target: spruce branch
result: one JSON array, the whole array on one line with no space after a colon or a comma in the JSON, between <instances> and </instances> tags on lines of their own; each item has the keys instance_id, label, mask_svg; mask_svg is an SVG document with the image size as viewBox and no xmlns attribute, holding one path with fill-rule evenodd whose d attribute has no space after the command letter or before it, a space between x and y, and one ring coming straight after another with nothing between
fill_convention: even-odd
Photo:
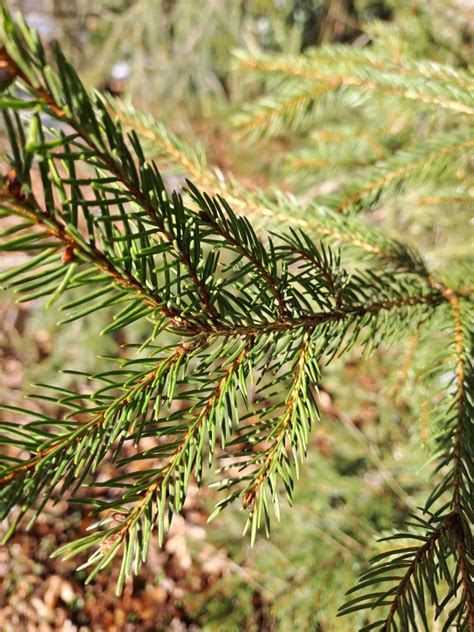
<instances>
[{"instance_id":1,"label":"spruce branch","mask_svg":"<svg viewBox=\"0 0 474 632\"><path fill-rule=\"evenodd\" d=\"M98 160L104 168L114 175L129 193L134 201L143 209L159 229L161 233L176 250L179 257L190 273L190 278L197 290L204 307L214 321L219 316L209 296L206 288L199 277L198 272L193 264L189 253L167 228L163 219L156 210L150 194L156 193L156 189L148 191L148 196L140 189L140 183L145 181L148 164L144 163L142 172L138 173L133 164L133 160L121 138L119 129L109 117L102 103L97 101L95 104L103 121L104 132L95 123L91 133L90 125L86 125L84 120L80 121L68 115L66 111L51 92L45 87L35 85L15 63L5 50L1 56L6 57L9 66L29 91L43 101L55 117L72 127L80 138L89 146L93 153L94 161ZM75 74L57 48L56 52L58 65L63 65L65 70L69 73L69 83L81 87ZM103 150L108 140L116 151L108 154ZM78 96L83 103L87 103L88 98L86 94L79 94ZM68 102L68 109L72 109L74 103ZM138 159L144 159L138 150ZM129 166L129 171L125 171L125 166ZM63 83L65 91L67 84ZM67 91L64 95L67 101ZM157 171L154 175L159 178Z\"/></svg>"},{"instance_id":2,"label":"spruce branch","mask_svg":"<svg viewBox=\"0 0 474 632\"><path fill-rule=\"evenodd\" d=\"M473 613L474 593L472 581L472 495L474 464L472 457L473 433L472 381L473 377L471 346L469 341L472 336L468 316L463 315L463 306L468 314L470 305L466 300L445 287L440 285L453 343L445 352L454 362L453 383L444 388L445 398L439 412L438 461L437 470L443 473L440 481L433 488L421 516L414 516L409 526L415 527L415 532L397 533L388 539L401 541L399 548L387 551L373 559L369 570L360 577L359 582L348 594L360 591L360 596L348 600L339 614L388 606L385 617L362 629L397 630L399 625L404 629L418 629L420 619L426 632L431 629L427 617L427 602L435 606L437 619L444 612L446 616L444 631L454 622L458 629L472 630L474 625ZM406 539L414 539L423 542L420 546L406 546ZM390 582L390 588L380 593L381 583ZM446 592L441 599L440 591ZM400 575L400 569L405 569L404 573Z\"/></svg>"},{"instance_id":3,"label":"spruce branch","mask_svg":"<svg viewBox=\"0 0 474 632\"><path fill-rule=\"evenodd\" d=\"M118 502L101 503L99 507L101 513L109 509L119 513L121 518L118 522L99 534L94 540L100 544L97 550L83 568L94 565L96 569L90 574L90 579L111 559L111 555L116 552L122 542L125 546L122 569L117 587L120 592L126 574L130 573L130 565L125 569L126 561L131 555L136 559L145 559L148 543L134 537L137 532L149 534L153 528L158 527L159 540L162 545L167 522L166 505L170 512L179 512L184 502L191 473L194 468L197 484L200 485L202 474L203 452L212 441L208 459L211 462L216 431L224 401L229 398L230 387L237 379L242 389L241 370L254 341L250 336L245 342L239 354L226 368L222 377L215 386L214 391L199 410L192 406L189 410L189 422L180 432L180 438L170 445L171 450L156 449L155 454L166 457L163 465L140 476L138 485L129 489ZM82 549L84 543L90 544L90 535L60 548L56 554L66 554L69 558ZM106 482L108 486L114 487L117 482L122 482L123 476ZM126 508L133 502L133 509ZM107 521L98 523L104 525ZM177 429L171 432L178 433Z\"/></svg>"},{"instance_id":4,"label":"spruce branch","mask_svg":"<svg viewBox=\"0 0 474 632\"><path fill-rule=\"evenodd\" d=\"M317 204L304 215L295 200L251 195L233 182L229 189L167 131L141 118L142 134L197 180L187 184L186 198L166 192L159 168L148 158L136 132L124 133L101 96L88 93L57 46L50 63L36 33L4 12L0 63L28 94L1 99L10 143L10 170L5 176L0 199L1 214L17 215L24 221L5 231L5 249L39 253L3 277L30 297L49 296L53 301L66 289L95 287L65 304L73 320L102 307L127 303L104 331L110 333L146 316L154 331L141 347L145 356L121 361L120 369L92 377L103 385L86 402L75 392L50 386L46 398L69 411L57 420L37 412L23 424L0 422L0 441L19 450L7 458L0 472L1 517L20 504L19 516L82 485L108 488L108 499L82 499L100 518L93 533L58 550L68 558L92 547L95 551L82 568L92 568L89 581L122 550L119 591L126 577L145 560L152 531L157 529L160 543L174 515L182 510L191 479L202 485L206 461L219 463L219 487L230 492L216 507L217 512L239 497L248 512L252 541L262 523L269 529L271 503L279 516L279 489L282 484L291 502L294 480L306 452L312 424L320 418L312 392L318 388L320 367L357 344L367 350L448 318L452 341L445 351L454 365L452 380L443 387L438 439L439 477L423 512L397 538L416 542L379 555L354 590L364 592L343 606L341 613L384 607L383 617L363 629L416 629L419 619L428 631L427 609L430 602L461 630L473 628L472 553L473 427L471 326L468 318L473 296L470 288L457 291L434 278L417 253L351 216ZM472 112L465 77L436 66L377 63L364 51L314 71L314 60L256 61L263 74L303 78L326 93L367 90L468 115ZM361 185L349 206L371 207L383 192L405 184L410 176L471 148L472 141L456 131L448 142L438 137L422 152L400 153L383 165L382 174ZM294 229L259 236L248 218L236 213L236 209L267 210L282 222L295 212ZM326 244L316 244L305 230L311 226L319 235L374 256L376 266L344 268L340 252ZM291 120L290 110L300 103L291 85L277 105L276 119ZM112 478L99 484L94 475L105 457L117 468ZM416 70L431 76L427 85L415 85ZM43 117L47 113L56 122L49 130ZM141 449L142 438L153 439L151 447ZM134 446L133 456L123 446Z\"/></svg>"},{"instance_id":5,"label":"spruce branch","mask_svg":"<svg viewBox=\"0 0 474 632\"><path fill-rule=\"evenodd\" d=\"M335 211L342 214L371 208L379 202L382 195L392 187L398 190L409 185L412 178L416 178L417 183L423 176L435 177L441 172L446 172L446 162L449 158L451 166L456 161L456 157L468 156L474 145L470 132L462 132L457 134L443 134L432 140L420 149L401 151L388 161L368 170L364 179L358 178L349 188L334 196L330 201L331 206L334 205Z\"/></svg>"},{"instance_id":6,"label":"spruce branch","mask_svg":"<svg viewBox=\"0 0 474 632\"><path fill-rule=\"evenodd\" d=\"M456 511L460 513L462 506L461 495L462 473L463 465L462 461L463 437L463 426L465 422L464 416L465 378L465 358L466 348L462 323L460 303L459 299L453 291L446 290L445 295L450 305L452 315L453 323L455 346L456 370L456 388L457 410L457 418L453 450L454 455L453 470L454 485L453 494L453 505Z\"/></svg>"},{"instance_id":7,"label":"spruce branch","mask_svg":"<svg viewBox=\"0 0 474 632\"><path fill-rule=\"evenodd\" d=\"M196 152L180 138L172 134L150 116L139 112L130 105L115 99L108 102L113 112L126 127L134 129L142 138L150 143L149 154L166 164L189 176L195 185L210 195L223 197L235 212L243 213L254 222L271 221L280 225L309 231L316 236L325 238L331 243L337 243L354 248L355 253L361 252L385 262L389 261L403 268L422 271L423 266L420 256L403 245L391 239L359 219L351 216L343 217L335 211L320 204L310 206L304 213L302 208L297 208L297 200L285 198L282 194L275 199L271 199L258 189L251 190L243 186L231 177L224 179L222 174L213 174L207 164L202 151Z\"/></svg>"},{"instance_id":8,"label":"spruce branch","mask_svg":"<svg viewBox=\"0 0 474 632\"><path fill-rule=\"evenodd\" d=\"M313 331L309 330L304 335L301 348L295 357L296 364L290 390L286 399L283 413L277 424L273 426L271 431L264 441L270 445L262 450L252 462L256 461L259 465L256 471L252 476L251 481L242 493L243 507L252 513L257 503L257 498L266 482L275 477L275 472L290 467L288 463L288 447L295 454L298 450L301 460L305 454L309 432L309 426L318 416L317 410L306 381L307 373L311 378L312 383L317 384L318 371L316 362L312 361L310 353L311 340ZM277 492L272 479L273 496ZM302 414L304 407L308 409ZM259 526L257 517L257 528Z\"/></svg>"},{"instance_id":9,"label":"spruce branch","mask_svg":"<svg viewBox=\"0 0 474 632\"><path fill-rule=\"evenodd\" d=\"M25 511L40 495L44 487L49 487L41 506L51 496L57 483L61 482L63 494L77 478L76 487L89 475L93 473L120 434L128 434L137 422L136 404L144 397L150 398L151 392L159 387L159 382L165 380L173 366L179 364L189 355L195 352L205 341L204 340L181 344L151 370L124 385L125 393L108 405L90 415L87 408L83 408L80 414L90 416L85 421L67 422L73 428L57 436L48 431L44 437L34 424L28 449L34 452L34 456L2 471L0 475L0 488L3 502L14 504L21 499ZM51 420L43 420L44 425L49 421L51 425L61 427L62 423ZM25 410L23 413L29 416L29 411ZM17 479L23 479L20 486ZM9 537L11 529L4 538ZM28 424L24 428L28 430ZM8 432L14 432L13 428Z\"/></svg>"},{"instance_id":10,"label":"spruce branch","mask_svg":"<svg viewBox=\"0 0 474 632\"><path fill-rule=\"evenodd\" d=\"M308 127L317 117L322 99L331 95L333 89L331 85L322 85L309 87L302 82L298 90L287 96L282 91L275 97L263 97L258 103L258 107L249 107L247 113L244 108L242 112L234 118L234 123L241 133L252 140L256 140L262 135L277 136L281 130L294 128L296 129Z\"/></svg>"},{"instance_id":11,"label":"spruce branch","mask_svg":"<svg viewBox=\"0 0 474 632\"><path fill-rule=\"evenodd\" d=\"M413 600L413 593L418 590L418 586L414 587L415 577L431 576L430 572L424 569L430 562L430 556L439 552L435 548L436 543L442 538L443 534L449 533L456 522L456 518L454 514L447 517L440 525L425 536L419 538L423 543L418 547L414 546L402 548L397 558L397 551L390 551L379 556L373 560L374 565L366 575L361 576L361 585L370 574L370 583L373 583L373 578L375 573L387 574L398 567L407 568L395 590L374 594L372 603L365 603L366 598L351 599L340 612L341 616L355 609L380 606L393 591L394 593L393 600L387 600L390 607L386 618L378 622L381 632L389 632L393 625L395 616L399 614L406 625L416 625L414 614L411 610L405 610ZM429 629L423 608L425 604L420 604L419 614L424 616L423 622L425 630ZM419 606L415 600L415 607ZM445 551L440 554L445 556Z\"/></svg>"},{"instance_id":12,"label":"spruce branch","mask_svg":"<svg viewBox=\"0 0 474 632\"><path fill-rule=\"evenodd\" d=\"M8 195L0 194L0 206L13 214L18 215L28 220L32 223L44 229L45 233L57 239L57 251L67 254L72 258L76 255L80 256L113 279L116 284L132 292L153 308L158 309L167 317L175 318L180 316L179 312L171 310L163 305L164 301L155 291L151 293L149 289L143 286L133 277L125 271L114 266L108 258L94 246L90 244L86 246L83 240L66 231L65 226L58 220L59 212L50 215L46 214L32 194L26 198L22 195L13 197L8 191Z\"/></svg>"},{"instance_id":13,"label":"spruce branch","mask_svg":"<svg viewBox=\"0 0 474 632\"><path fill-rule=\"evenodd\" d=\"M357 94L368 93L380 94L422 103L434 107L439 107L462 115L473 116L474 110L469 77L439 65L440 73L433 72L429 73L427 65L414 63L373 62L371 53L344 50L345 49L324 49L321 53L307 56L278 58L262 55L252 57L244 54L239 54L238 63L240 70L257 74L263 78L290 79L295 83L303 81L314 82L316 95L321 83L334 91L344 88L356 91ZM418 69L431 80L421 83L416 73ZM432 69L437 67L431 64Z\"/></svg>"},{"instance_id":14,"label":"spruce branch","mask_svg":"<svg viewBox=\"0 0 474 632\"><path fill-rule=\"evenodd\" d=\"M467 591L471 581L466 574L466 566L464 558L464 541L460 546L459 537L459 529L462 533L461 521L458 513L454 512L446 517L435 529L424 538L424 543L418 548L400 582L397 587L387 615L382 624L381 631L388 632L392 629L396 615L400 616L401 622L407 624L411 623L416 626L416 619L405 610L415 594L419 591L420 582L430 575L429 567L431 559L439 556L441 573L451 586L453 581L445 563L441 562L442 556L446 559L453 551L454 545L459 556L458 563L461 572L463 587L463 591ZM468 629L472 628L474 621L472 617L472 593L464 593L468 610ZM423 609L424 604L419 601L415 601L419 613L423 620L425 630L430 630ZM443 536L454 537L455 544L446 542L442 543ZM430 592L435 595L436 591L433 584L430 588Z\"/></svg>"},{"instance_id":15,"label":"spruce branch","mask_svg":"<svg viewBox=\"0 0 474 632\"><path fill-rule=\"evenodd\" d=\"M242 254L255 268L270 290L278 304L280 315L287 316L289 312L281 286L284 284L278 277L277 264L270 241L270 253L266 253L253 230L249 221L244 217L237 217L225 199L218 197L213 199L208 195L199 191L192 182L187 182L192 196L200 210L199 217L229 244Z\"/></svg>"}]
</instances>

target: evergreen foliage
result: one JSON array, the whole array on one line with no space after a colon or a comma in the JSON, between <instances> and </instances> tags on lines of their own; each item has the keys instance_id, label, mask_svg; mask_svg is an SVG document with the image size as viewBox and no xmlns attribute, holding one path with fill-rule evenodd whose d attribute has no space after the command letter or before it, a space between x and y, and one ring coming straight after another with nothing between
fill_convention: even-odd
<instances>
[{"instance_id":1,"label":"evergreen foliage","mask_svg":"<svg viewBox=\"0 0 474 632\"><path fill-rule=\"evenodd\" d=\"M300 58L242 57L240 63L277 95L259 100L237 122L254 137L307 127L324 107L388 108L400 103L427 113L441 133L371 165L335 194L304 207L290 196L248 190L208 168L203 155L130 106L88 92L58 46L46 53L36 32L4 10L1 35L0 66L5 85L0 100L9 141L9 169L2 177L0 213L18 218L2 232L2 249L31 254L27 261L3 274L1 282L20 291L22 301L47 296L50 304L76 289L81 294L61 304L66 323L113 305L114 317L102 332L110 335L142 319L149 324L149 338L93 380L101 386L88 396L72 390L42 385L41 397L58 405L57 419L21 408L24 424L0 423L2 445L19 449L14 457L7 449L0 468L0 516L13 516L5 541L27 514L33 521L49 499L72 498L81 486L93 489L92 497L75 501L88 504L98 520L89 536L66 544L56 554L70 557L91 548L89 582L120 552L122 558L119 585L145 561L152 531L162 542L174 514L182 510L191 478L200 486L216 466L216 485L223 493L215 514L238 499L248 516L247 527L253 542L262 528L268 534L272 510L279 518L282 493L290 503L313 425L318 423L317 390L323 368L357 344L368 351L377 346L444 331L443 347L434 349L427 371L433 392L437 468L428 501L375 559L341 607L341 615L362 611L361 630L430 630L430 607L446 629L474 630L472 521L474 508L472 290L434 276L419 253L370 225L360 214L413 184L450 177L472 148L472 80L469 74L437 63L386 61L373 52L325 48ZM183 195L165 190L160 165L176 167L190 175ZM119 473L107 481L96 480L103 461L114 463ZM276 232L253 228L264 217L276 220ZM155 438L155 447L142 449L143 438ZM135 446L134 456L124 456L124 444Z\"/></svg>"}]
</instances>

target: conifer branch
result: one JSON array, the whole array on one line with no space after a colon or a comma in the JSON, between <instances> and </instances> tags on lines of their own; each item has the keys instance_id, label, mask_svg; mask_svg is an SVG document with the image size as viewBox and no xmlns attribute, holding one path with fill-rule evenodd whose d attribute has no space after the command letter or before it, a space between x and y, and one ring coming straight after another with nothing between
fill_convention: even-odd
<instances>
[{"instance_id":1,"label":"conifer branch","mask_svg":"<svg viewBox=\"0 0 474 632\"><path fill-rule=\"evenodd\" d=\"M470 631L474 630L474 603L473 564L469 560L469 555L472 560L472 533L466 528L461 520L454 525L453 532L457 555L457 564L460 572L463 598L466 604L467 617L466 618L467 629Z\"/></svg>"},{"instance_id":2,"label":"conifer branch","mask_svg":"<svg viewBox=\"0 0 474 632\"><path fill-rule=\"evenodd\" d=\"M291 388L285 403L284 411L279 421L273 428L265 441L271 443L257 456L261 464L253 475L251 482L242 494L243 508L252 512L255 506L256 498L262 487L275 470L283 467L282 461L286 461L287 444L294 447L297 442L298 433L296 429L296 424L298 415L297 410L299 399L309 397L305 377L307 369L308 355L313 331L309 329L305 334L301 348L298 355ZM299 450L303 452L306 448L302 445ZM315 377L314 370L311 376Z\"/></svg>"},{"instance_id":3,"label":"conifer branch","mask_svg":"<svg viewBox=\"0 0 474 632\"><path fill-rule=\"evenodd\" d=\"M99 135L98 140L73 117L68 116L63 107L58 103L53 94L43 87L34 85L9 55L7 51L2 49L1 57L6 59L8 66L29 90L33 94L42 100L55 117L71 126L75 131L93 151L94 158L99 160L108 171L116 176L140 207L144 209L147 214L156 225L172 247L176 249L179 257L190 273L190 279L196 287L203 305L213 320L218 319L218 314L207 292L206 288L199 278L197 270L193 265L188 252L181 247L172 234L167 230L162 217L157 213L150 197L144 195L140 188L136 178L130 176L124 171L123 162L127 157L131 167L131 159L125 155L118 159L103 150L104 142ZM110 129L113 124L111 120L106 120L105 124ZM101 114L106 118L105 109ZM122 151L126 147L122 144ZM170 313L166 315L173 317ZM84 94L84 99L88 98ZM145 164L145 169L149 166Z\"/></svg>"},{"instance_id":4,"label":"conifer branch","mask_svg":"<svg viewBox=\"0 0 474 632\"><path fill-rule=\"evenodd\" d=\"M407 182L410 177L421 170L425 171L439 160L444 161L449 157L466 153L474 146L474 142L470 136L466 139L465 134L459 139L453 136L443 137L442 141L432 142L430 146L418 156L411 156L409 152L402 152L388 163L376 168L378 172L383 172L380 176L367 182L362 186L358 183L356 192L338 196L342 198L335 208L336 212L345 214L354 209L360 210L361 203L365 205L373 199L378 200L383 189L399 182Z\"/></svg>"},{"instance_id":5,"label":"conifer branch","mask_svg":"<svg viewBox=\"0 0 474 632\"><path fill-rule=\"evenodd\" d=\"M177 363L182 361L183 357L194 351L203 344L205 340L199 340L194 342L183 344L179 346L153 369L128 386L125 394L99 412L94 414L88 421L80 422L79 428L73 432L62 437L41 449L32 457L18 465L1 473L0 478L0 489L10 483L19 476L25 475L30 471L46 461L47 466L53 455L59 455L60 451L65 451L73 445L80 444L85 435L89 435L106 424L110 425L112 418L118 418L123 409L144 392L154 387L157 376L161 376L166 373ZM100 448L103 453L110 447L110 436L107 442L103 433ZM116 438L117 434L115 427L110 435ZM133 422L129 421L123 431L131 426Z\"/></svg>"},{"instance_id":6,"label":"conifer branch","mask_svg":"<svg viewBox=\"0 0 474 632\"><path fill-rule=\"evenodd\" d=\"M289 96L280 93L277 98L262 98L259 102L257 107L250 108L249 112L244 111L235 118L235 124L242 133L252 138L256 138L261 132L275 137L280 130L286 127L289 118L289 127L308 125L310 120L315 117L317 100L333 90L331 85L318 85L309 89L305 86L296 93Z\"/></svg>"},{"instance_id":7,"label":"conifer branch","mask_svg":"<svg viewBox=\"0 0 474 632\"><path fill-rule=\"evenodd\" d=\"M142 299L153 308L158 310L165 316L169 318L181 318L180 313L163 305L164 301L155 291L152 293L124 270L116 268L109 259L92 244L85 246L83 241L76 238L70 233L66 232L65 226L58 221L59 213L49 214L42 209L31 193L26 200L22 193L18 196L0 194L0 205L15 214L25 218L44 229L46 233L58 240L57 251L63 251L73 258L76 253L112 278L116 284L132 292L138 297Z\"/></svg>"},{"instance_id":8,"label":"conifer branch","mask_svg":"<svg viewBox=\"0 0 474 632\"><path fill-rule=\"evenodd\" d=\"M430 631L426 611L427 595L436 609L436 616L446 609L448 622L455 622L460 629L474 630L474 593L471 575L472 536L470 529L472 510L472 482L473 462L470 447L472 443L472 406L468 392L472 379L472 368L467 346L466 329L463 319L459 295L433 280L432 287L437 287L442 294L444 303L449 309L454 341L454 381L455 391L442 412L444 422L438 440L440 445L438 470L446 468L447 472L433 490L424 509L427 518L413 516L414 522L408 523L418 530L414 533L399 533L387 539L413 539L422 541L421 546L406 547L403 543L399 548L375 557L368 572L360 576L359 585L349 592L361 591L360 596L347 602L341 609L340 614L388 605L387 616L372 625L386 631L397 629L396 618L402 629L418 629L416 614L420 617L426 632ZM442 580L448 585L448 592L440 604L438 594ZM448 493L451 499L433 512L433 505ZM381 582L390 582L392 586L383 592L378 592ZM407 567L402 577L398 576L400 569Z\"/></svg>"},{"instance_id":9,"label":"conifer branch","mask_svg":"<svg viewBox=\"0 0 474 632\"><path fill-rule=\"evenodd\" d=\"M40 252L2 277L31 297L58 297L65 290L98 284L62 307L75 309L69 319L79 318L102 307L127 303L103 332L114 332L142 317L156 317L150 337L141 345L149 357L120 360L120 369L93 376L102 386L85 405L77 392L51 386L52 399L69 411L57 421L37 412L34 421L21 424L0 422L5 441L19 450L0 471L1 517L20 503L20 516L90 479L107 454L119 470L114 478L95 485L122 490L110 499L84 499L101 517L93 533L58 550L70 557L93 546L96 550L82 568L93 566L90 580L123 549L118 585L145 560L152 530L157 529L160 543L173 515L182 510L191 477L201 486L204 456L220 460L221 489L232 490L215 511L240 498L248 512L252 542L263 522L268 532L270 502L279 516L278 488L283 485L291 502L295 476L306 453L311 425L319 417L312 390L318 388L320 359L327 363L356 344L366 349L419 328L421 324L451 318L454 391L445 382L438 440L439 476L421 517L413 517L414 531L393 535L417 544L382 553L354 590L364 592L341 608L341 614L387 606L385 617L363 629L416 629L419 619L428 631L428 600L461 630L474 627L470 529L472 513L472 358L468 349L471 288L455 290L433 278L419 254L344 211L374 207L381 195L442 170L473 146L463 128L436 138L422 150L410 149L370 169L343 192L344 198L305 210L291 196L265 196L210 172L202 158L148 118L124 110L119 119L137 129L125 135L101 96L88 93L57 47L50 63L38 37L20 20L17 25L4 11L0 65L28 93L0 100L9 137L11 167L0 196L1 211L27 220L5 231L7 249ZM365 93L440 107L455 114L474 114L466 76L435 65L377 63L367 51L350 52L338 61L329 49L322 52L329 64L315 64L319 56L286 61L265 58L243 62L284 87L278 98L257 104L251 128L278 130L281 125L304 124L316 111L319 96L344 100L346 93L364 100ZM157 164L147 160L136 130L144 136L165 163L182 167L192 178L185 196L167 194ZM350 246L372 256L376 266L343 268L339 251L310 239L310 230L344 247ZM266 215L295 228L258 236L249 219L235 212ZM153 445L130 455L121 451L126 441L139 448L141 438L153 438ZM50 114L61 128L48 130L40 113ZM148 462L150 466L128 469L131 462ZM417 83L417 71L428 81ZM77 270L76 258L87 265ZM447 592L439 603L440 587Z\"/></svg>"},{"instance_id":10,"label":"conifer branch","mask_svg":"<svg viewBox=\"0 0 474 632\"><path fill-rule=\"evenodd\" d=\"M398 610L402 607L402 600L407 599L408 593L415 590L411 584L415 575L427 560L425 560L444 533L450 533L457 524L458 518L456 514L452 514L445 519L442 523L427 536L423 544L418 548L400 582L397 588L389 609L388 614L381 627L381 632L389 632L393 623Z\"/></svg>"},{"instance_id":11,"label":"conifer branch","mask_svg":"<svg viewBox=\"0 0 474 632\"><path fill-rule=\"evenodd\" d=\"M212 196L221 195L236 212L257 218L262 214L268 216L273 214L270 200L260 201L256 198L265 198L262 192L257 192L253 196L251 191L245 189L232 179L225 180L210 169L200 151L199 157L183 139L173 134L150 116L136 110L132 105L124 103L118 99L109 100L109 105L113 113L124 126L137 132L145 141L149 141L151 157L170 165L175 168L182 169L185 175L198 187ZM288 216L288 221L293 221Z\"/></svg>"},{"instance_id":12,"label":"conifer branch","mask_svg":"<svg viewBox=\"0 0 474 632\"><path fill-rule=\"evenodd\" d=\"M278 304L280 315L285 316L290 314L278 280L274 262L271 257L265 256L264 251L257 239L253 238L251 226L245 218L236 218L226 200L218 196L214 200L205 193L203 195L192 182L188 182L192 197L200 209L199 215L213 230L251 262L271 291ZM227 210L228 220L225 214Z\"/></svg>"},{"instance_id":13,"label":"conifer branch","mask_svg":"<svg viewBox=\"0 0 474 632\"><path fill-rule=\"evenodd\" d=\"M150 142L153 158L183 169L186 175L201 188L206 189L210 194L222 193L219 182L207 168L207 165L200 160L193 148L156 121L153 117L135 109L132 104L123 102L119 99L109 99L108 103L114 115L126 129L136 131L142 139ZM228 198L230 204L234 207L234 201ZM238 198L239 203L243 202Z\"/></svg>"},{"instance_id":14,"label":"conifer branch","mask_svg":"<svg viewBox=\"0 0 474 632\"><path fill-rule=\"evenodd\" d=\"M113 112L126 127L134 129L141 137L151 142L151 154L183 170L192 180L195 185L210 195L223 197L235 212L241 212L254 221L266 218L281 225L310 231L312 234L327 238L332 242L349 246L375 257L403 266L408 264L413 269L421 271L420 258L413 253L409 254L405 247L388 239L354 217L342 218L332 210L316 206L305 211L295 212L296 200L286 200L280 197L278 201L269 199L262 191L247 189L231 178L225 180L214 175L204 161L199 159L182 139L171 134L149 116L139 113L131 106L115 99L109 102Z\"/></svg>"},{"instance_id":15,"label":"conifer branch","mask_svg":"<svg viewBox=\"0 0 474 632\"><path fill-rule=\"evenodd\" d=\"M464 419L463 418L465 377L464 358L466 351L461 316L460 302L456 294L450 290L445 290L445 297L449 302L452 315L454 332L456 365L457 415L456 429L454 436L453 457L453 476L454 480L453 497L453 505L456 511L460 513L462 509L461 492L462 468L463 470L462 455L462 444Z\"/></svg>"},{"instance_id":16,"label":"conifer branch","mask_svg":"<svg viewBox=\"0 0 474 632\"><path fill-rule=\"evenodd\" d=\"M383 312L397 311L424 305L435 306L444 303L444 298L438 289L431 292L404 296L400 298L370 302L362 304L342 305L332 310L317 312L310 315L265 322L260 324L215 326L209 333L213 335L238 336L256 335L263 333L280 332L303 329L311 329L318 325L337 323L345 320L350 321L354 318L363 319L368 316L374 316Z\"/></svg>"},{"instance_id":17,"label":"conifer branch","mask_svg":"<svg viewBox=\"0 0 474 632\"><path fill-rule=\"evenodd\" d=\"M212 395L187 429L171 456L166 463L159 471L159 475L148 486L142 494L136 505L123 522L123 526L113 537L114 542L125 537L130 528L140 517L159 489L166 485L174 471L182 465L185 460L189 461L189 449L193 446L197 449L204 444L201 441L197 447L197 435L203 432L204 427L209 424L217 406L229 384L234 379L245 359L252 344L250 336L248 343L233 362L226 369L224 375L218 383ZM103 543L107 549L109 544L107 540ZM202 475L198 471L198 484Z\"/></svg>"},{"instance_id":18,"label":"conifer branch","mask_svg":"<svg viewBox=\"0 0 474 632\"><path fill-rule=\"evenodd\" d=\"M357 73L357 62L352 75L347 64L344 68L344 72L338 76L338 69L327 63L323 73L316 65L311 57L291 60L265 57L256 58L240 56L239 66L242 70L257 72L263 75L279 75L287 78L312 81L316 83L322 82L334 91L342 87L387 94L396 97L416 101L433 106L437 106L464 115L474 115L474 107L468 103L473 100L466 94L461 94L459 100L437 95L435 91L431 93L423 90L419 83L410 82L404 87L398 87L396 79L401 66L394 65L392 73L385 73L385 67L375 69L373 74ZM375 70L380 70L378 76ZM449 90L445 91L449 94Z\"/></svg>"}]
</instances>

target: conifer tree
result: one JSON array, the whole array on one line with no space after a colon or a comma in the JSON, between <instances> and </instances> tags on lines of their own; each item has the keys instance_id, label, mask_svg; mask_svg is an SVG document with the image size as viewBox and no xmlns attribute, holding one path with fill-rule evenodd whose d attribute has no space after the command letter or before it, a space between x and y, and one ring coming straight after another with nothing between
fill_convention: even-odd
<instances>
[{"instance_id":1,"label":"conifer tree","mask_svg":"<svg viewBox=\"0 0 474 632\"><path fill-rule=\"evenodd\" d=\"M221 496L214 514L239 501L248 516L246 528L253 542L261 529L269 533L272 512L279 516L281 495L290 502L312 428L318 423L317 390L326 365L356 345L371 350L380 344L397 343L420 333L429 346L432 332L445 331L443 348L435 348L427 373L437 400L432 422L437 434L437 468L427 502L373 561L340 609L341 615L368 610L360 630L430 630L427 612L433 607L446 629L474 630L474 608L472 531L474 479L472 287L434 275L416 249L402 244L366 221L363 213L414 183L451 178L453 169L472 152L472 80L469 74L437 63L392 61L367 52L328 47L298 58L242 56L240 63L271 91L236 121L254 136L310 126L318 109L346 104L382 109L394 106L425 109L442 133L365 167L339 192L304 208L291 196L251 191L211 170L200 153L128 105L88 92L57 45L46 52L36 32L4 10L0 38L1 106L9 142L8 168L2 176L0 213L17 219L2 231L2 250L27 252L28 260L1 276L2 285L16 288L24 301L47 296L49 304L74 292L62 306L67 323L112 305L115 316L102 332L107 336L141 320L149 325L149 337L124 357L110 358L111 370L93 377L98 387L90 396L49 385L41 396L57 404L57 417L18 408L24 423L0 422L1 443L18 451L6 450L0 466L0 516L11 518L5 542L23 518L35 519L49 499L72 498L83 485L104 491L84 500L99 519L89 535L60 547L56 554L68 558L89 549L89 582L120 553L119 592L128 574L140 572L154 530L162 543L173 516L182 510L190 480L200 486L214 467ZM165 190L161 168L179 165L189 175L183 195ZM104 461L115 464L118 474L103 483L96 478ZM154 448L141 449L142 438L155 439ZM134 446L133 456L124 455L124 446ZM305 156L308 164L322 156Z\"/></svg>"}]
</instances>

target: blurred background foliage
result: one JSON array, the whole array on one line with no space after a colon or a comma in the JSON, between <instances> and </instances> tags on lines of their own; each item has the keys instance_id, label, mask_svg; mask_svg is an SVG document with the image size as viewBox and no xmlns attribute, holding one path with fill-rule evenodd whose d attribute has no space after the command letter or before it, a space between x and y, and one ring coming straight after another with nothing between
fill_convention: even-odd
<instances>
[{"instance_id":1,"label":"blurred background foliage","mask_svg":"<svg viewBox=\"0 0 474 632\"><path fill-rule=\"evenodd\" d=\"M61 502L41 518L30 533L18 532L9 548L0 553L0 620L7 630L311 630L326 632L353 629L351 619L335 620L343 592L354 584L375 532L395 527L424 499L424 482L430 473L421 467L428 455L427 394L417 382L417 359L412 341L403 353L381 348L368 362L357 350L325 372L320 399L323 420L313 433L310 453L296 490L294 508L282 511L282 524L275 526L270 541L259 540L253 549L241 534L245 518L237 509L222 515L215 523L205 524L214 499L191 497L183 519L176 522L163 551L152 555L143 577L130 581L122 598L115 598L112 578L103 577L86 589L72 567L50 560L47 554L63 541L63 532L80 534L88 525L88 517ZM359 169L380 160L389 160L396 150L410 146L415 136L430 137L434 125L422 114L416 118L387 104L383 120L369 108L330 107L317 112L310 124L261 132L255 127L246 130L244 102L257 100L266 85L236 71L235 49L288 54L318 50L324 43L383 50L387 58L429 59L468 69L473 63L474 5L468 0L128 0L25 0L8 3L21 11L47 42L57 38L89 86L133 101L134 105L154 114L174 132L203 142L210 165L231 173L250 187L258 186L270 192L275 184L306 202L332 192ZM4 294L0 305L1 391L8 404L16 404L32 382L71 385L71 377L58 372L64 367L93 374L106 366L101 358L118 346L143 340L144 332L132 327L116 336L114 344L98 334L112 316L107 310L62 329L57 306L41 310L42 302L16 304L12 295ZM441 266L454 252L470 261L464 226L472 204L473 189L465 186L473 165L457 166L458 187L431 184L377 210L372 220L420 247L432 264ZM458 233L446 219L448 212L460 220ZM0 260L2 270L10 265L8 252ZM365 125L370 131L366 137L353 133ZM437 120L435 127L450 129L447 121ZM413 216L421 203L426 212Z\"/></svg>"},{"instance_id":2,"label":"blurred background foliage","mask_svg":"<svg viewBox=\"0 0 474 632\"><path fill-rule=\"evenodd\" d=\"M15 0L9 5L21 10L46 40L59 39L66 54L76 64L83 79L91 85L132 94L136 105L145 105L160 116L176 116L176 106L193 115L209 114L249 97L240 81L232 76L232 52L237 48L251 49L288 54L305 51L327 43L341 43L357 47L365 46L382 31L387 49L408 49L411 57L433 59L466 67L472 59L472 3L467 0L286 0L87 0Z\"/></svg>"}]
</instances>

